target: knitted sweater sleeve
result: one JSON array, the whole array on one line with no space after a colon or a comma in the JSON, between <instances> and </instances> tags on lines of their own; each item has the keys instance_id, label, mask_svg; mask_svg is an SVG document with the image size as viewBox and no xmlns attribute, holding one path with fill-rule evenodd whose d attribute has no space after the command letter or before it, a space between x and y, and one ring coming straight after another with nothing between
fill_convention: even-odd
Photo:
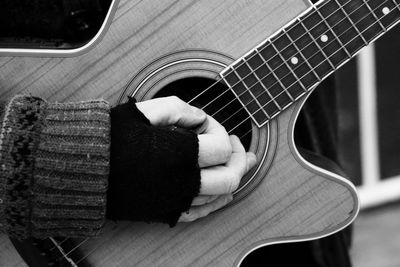
<instances>
[{"instance_id":1,"label":"knitted sweater sleeve","mask_svg":"<svg viewBox=\"0 0 400 267\"><path fill-rule=\"evenodd\" d=\"M57 103L51 104L39 98L28 96L16 96L3 107L0 134L0 229L15 238L58 236L93 236L99 233L105 221L106 194L108 183L110 148L110 126L109 105L104 101L94 101L63 104Z\"/></svg>"},{"instance_id":2,"label":"knitted sweater sleeve","mask_svg":"<svg viewBox=\"0 0 400 267\"><path fill-rule=\"evenodd\" d=\"M152 126L132 101L111 109L108 103L100 100L76 103L49 103L37 97L18 95L5 105L0 105L0 230L13 237L21 239L33 236L39 238L54 236L85 237L98 235L101 231L106 219L159 222L175 225L181 213L189 208L194 197L198 194L200 186L200 170L198 164L198 142L197 135L189 131L177 129L173 130Z\"/></svg>"}]
</instances>

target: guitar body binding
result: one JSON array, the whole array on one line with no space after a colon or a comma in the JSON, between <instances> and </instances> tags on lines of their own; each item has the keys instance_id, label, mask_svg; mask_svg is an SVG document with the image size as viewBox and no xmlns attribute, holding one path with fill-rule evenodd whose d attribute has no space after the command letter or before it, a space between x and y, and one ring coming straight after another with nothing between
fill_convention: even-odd
<instances>
[{"instance_id":1,"label":"guitar body binding","mask_svg":"<svg viewBox=\"0 0 400 267\"><path fill-rule=\"evenodd\" d=\"M218 80L221 72L295 17L310 7L309 1L289 0L263 0L245 1L237 0L215 1L157 1L121 0L107 32L97 46L70 58L48 58L19 56L15 57L0 57L1 89L0 96L3 101L18 93L32 94L54 101L64 102L103 98L114 104L124 101L126 96L133 95L139 100L149 99L167 92L168 85L187 79L214 81ZM297 150L293 137L296 120L308 94L259 129L250 119L243 124L243 134L250 130L249 135L242 139L248 149L257 153L259 162L237 194L233 205L190 224L179 224L173 228L159 224L120 222L116 225L106 226L101 237L91 239L80 247L80 251L87 256L86 260L93 266L237 266L247 254L258 247L279 243L309 240L323 237L343 229L355 219L359 209L358 197L354 186L341 176L322 169L304 160ZM7 263L17 265L19 261L14 259ZM247 114L239 112L239 117ZM213 101L210 95L207 102ZM225 85L221 84L222 91Z\"/></svg>"}]
</instances>

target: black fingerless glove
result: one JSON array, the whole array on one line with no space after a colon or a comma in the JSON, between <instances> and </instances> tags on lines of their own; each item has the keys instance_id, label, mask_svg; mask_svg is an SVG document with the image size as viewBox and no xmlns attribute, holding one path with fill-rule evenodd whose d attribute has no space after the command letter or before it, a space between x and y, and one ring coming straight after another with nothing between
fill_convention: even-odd
<instances>
[{"instance_id":1,"label":"black fingerless glove","mask_svg":"<svg viewBox=\"0 0 400 267\"><path fill-rule=\"evenodd\" d=\"M128 102L111 109L111 161L108 194L107 215L109 219L168 223L170 226L174 226L179 218L181 213L188 210L194 197L198 195L200 188L200 169L198 165L198 139L195 133L177 128L152 126L145 116L137 109L134 98L130 98Z\"/></svg>"}]
</instances>

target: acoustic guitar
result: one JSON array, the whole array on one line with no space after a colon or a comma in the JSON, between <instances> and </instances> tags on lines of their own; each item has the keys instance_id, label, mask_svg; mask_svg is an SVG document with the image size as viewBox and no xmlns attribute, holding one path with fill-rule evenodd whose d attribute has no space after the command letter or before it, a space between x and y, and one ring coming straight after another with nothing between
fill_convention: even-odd
<instances>
[{"instance_id":1,"label":"acoustic guitar","mask_svg":"<svg viewBox=\"0 0 400 267\"><path fill-rule=\"evenodd\" d=\"M233 201L229 206L193 223L181 223L170 229L167 225L123 222L108 222L101 237L74 241L76 246L67 250L63 246L69 239L50 238L61 260L77 266L84 262L92 266L238 266L248 253L259 247L273 244L317 239L334 233L348 226L355 218L359 210L359 200L354 186L344 178L306 161L299 153L293 138L294 126L301 107L316 85L354 56L364 47L394 26L400 18L400 0L323 0L314 5L305 0L238 0L208 1L204 0L174 1L114 0L100 33L84 47L67 50L52 50L6 49L0 50L1 100L22 92L61 102L105 98L114 104L126 100L126 96L132 95L141 100L172 94L202 108L223 124L230 133L239 136L247 148L255 153L259 160L256 167L243 179ZM71 257L77 250L83 256L79 259Z\"/></svg>"}]
</instances>

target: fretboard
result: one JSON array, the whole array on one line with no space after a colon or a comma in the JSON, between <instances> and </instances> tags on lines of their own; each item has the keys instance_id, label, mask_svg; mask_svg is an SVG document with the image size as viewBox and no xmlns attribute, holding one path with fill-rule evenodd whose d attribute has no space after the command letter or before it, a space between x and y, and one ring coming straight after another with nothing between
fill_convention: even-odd
<instances>
[{"instance_id":1,"label":"fretboard","mask_svg":"<svg viewBox=\"0 0 400 267\"><path fill-rule=\"evenodd\" d=\"M400 0L326 0L321 1L277 33L223 71L220 75L232 90L257 125L262 126L301 97L351 58L359 51L391 28L400 20Z\"/></svg>"}]
</instances>

